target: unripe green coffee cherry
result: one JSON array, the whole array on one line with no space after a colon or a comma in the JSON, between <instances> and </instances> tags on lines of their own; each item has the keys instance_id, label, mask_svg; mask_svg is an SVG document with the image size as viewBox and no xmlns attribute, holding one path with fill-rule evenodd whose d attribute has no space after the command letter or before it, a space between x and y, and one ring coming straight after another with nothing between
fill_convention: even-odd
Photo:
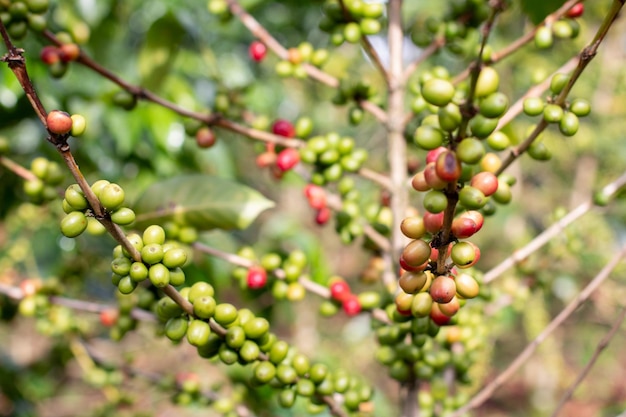
<instances>
[{"instance_id":1,"label":"unripe green coffee cherry","mask_svg":"<svg viewBox=\"0 0 626 417\"><path fill-rule=\"evenodd\" d=\"M537 30L534 38L535 46L540 49L546 49L551 47L553 43L552 31L549 27L545 26L540 26Z\"/></svg>"},{"instance_id":2,"label":"unripe green coffee cherry","mask_svg":"<svg viewBox=\"0 0 626 417\"><path fill-rule=\"evenodd\" d=\"M198 298L206 296L213 297L215 293L214 289L212 285L206 282L201 281L193 284L190 289L188 296L188 300L192 303ZM233 318L231 321L235 320Z\"/></svg>"},{"instance_id":3,"label":"unripe green coffee cherry","mask_svg":"<svg viewBox=\"0 0 626 417\"><path fill-rule=\"evenodd\" d=\"M131 264L131 260L123 256L114 259L111 263L111 268L112 272L122 276L130 274Z\"/></svg>"},{"instance_id":4,"label":"unripe green coffee cherry","mask_svg":"<svg viewBox=\"0 0 626 417\"><path fill-rule=\"evenodd\" d=\"M87 219L83 213L78 211L75 211L68 214L62 219L61 224L61 232L67 237L71 238L76 237L83 233L87 227L88 224Z\"/></svg>"},{"instance_id":5,"label":"unripe green coffee cherry","mask_svg":"<svg viewBox=\"0 0 626 417\"><path fill-rule=\"evenodd\" d=\"M104 187L110 184L110 182L106 180L98 180L92 184L90 188L99 199L100 193Z\"/></svg>"},{"instance_id":6,"label":"unripe green coffee cherry","mask_svg":"<svg viewBox=\"0 0 626 417\"><path fill-rule=\"evenodd\" d=\"M265 318L259 317L255 317L243 323L243 328L245 332L247 338L254 339L259 339L265 335L269 330L269 322Z\"/></svg>"},{"instance_id":7,"label":"unripe green coffee cherry","mask_svg":"<svg viewBox=\"0 0 626 417\"><path fill-rule=\"evenodd\" d=\"M111 220L115 223L119 225L124 226L132 224L135 220L136 216L133 210L127 207L121 207L113 212L111 215Z\"/></svg>"},{"instance_id":8,"label":"unripe green coffee cherry","mask_svg":"<svg viewBox=\"0 0 626 417\"><path fill-rule=\"evenodd\" d=\"M185 274L183 270L181 268L177 267L177 268L168 269L170 270L170 284L174 286L180 286L184 284L185 282Z\"/></svg>"},{"instance_id":9,"label":"unripe green coffee cherry","mask_svg":"<svg viewBox=\"0 0 626 417\"><path fill-rule=\"evenodd\" d=\"M285 388L279 393L278 400L280 406L284 408L290 408L294 405L296 398L296 393L294 389L289 388Z\"/></svg>"},{"instance_id":10,"label":"unripe green coffee cherry","mask_svg":"<svg viewBox=\"0 0 626 417\"><path fill-rule=\"evenodd\" d=\"M65 194L65 201L75 210L84 210L88 208L89 204L78 184L72 184L66 189Z\"/></svg>"},{"instance_id":11,"label":"unripe green coffee cherry","mask_svg":"<svg viewBox=\"0 0 626 417\"><path fill-rule=\"evenodd\" d=\"M358 23L354 22L350 22L345 25L343 32L343 35L346 41L352 43L356 43L360 41L362 35L360 27Z\"/></svg>"},{"instance_id":12,"label":"unripe green coffee cherry","mask_svg":"<svg viewBox=\"0 0 626 417\"><path fill-rule=\"evenodd\" d=\"M315 392L315 387L314 383L310 380L305 378L302 378L297 381L296 386L296 391L300 396L307 397L311 397Z\"/></svg>"},{"instance_id":13,"label":"unripe green coffee cherry","mask_svg":"<svg viewBox=\"0 0 626 417\"><path fill-rule=\"evenodd\" d=\"M133 281L130 277L131 276L125 275L127 276L122 277L119 282L118 285L118 289L120 293L125 294L129 294L133 292L137 286L137 282Z\"/></svg>"},{"instance_id":14,"label":"unripe green coffee cherry","mask_svg":"<svg viewBox=\"0 0 626 417\"><path fill-rule=\"evenodd\" d=\"M495 92L485 97L480 103L479 108L480 114L488 118L497 118L503 115L507 109L509 104L509 100L507 96L503 93L499 92Z\"/></svg>"},{"instance_id":15,"label":"unripe green coffee cherry","mask_svg":"<svg viewBox=\"0 0 626 417\"><path fill-rule=\"evenodd\" d=\"M218 352L220 360L224 363L228 365L234 364L238 361L239 357L236 351L232 349L228 348L226 344L222 344L220 347Z\"/></svg>"},{"instance_id":16,"label":"unripe green coffee cherry","mask_svg":"<svg viewBox=\"0 0 626 417\"><path fill-rule=\"evenodd\" d=\"M294 368L290 365L281 363L277 367L277 372L276 376L278 380L282 383L286 385L292 384L297 381L298 376Z\"/></svg>"},{"instance_id":17,"label":"unripe green coffee cherry","mask_svg":"<svg viewBox=\"0 0 626 417\"><path fill-rule=\"evenodd\" d=\"M455 89L453 84L446 80L432 78L424 83L422 87L422 95L428 103L441 107L447 105L452 99L455 93Z\"/></svg>"},{"instance_id":18,"label":"unripe green coffee cherry","mask_svg":"<svg viewBox=\"0 0 626 417\"><path fill-rule=\"evenodd\" d=\"M444 107L440 107L438 111L438 116L439 126L445 131L451 132L457 129L462 121L462 117L459 106L453 103L449 103Z\"/></svg>"},{"instance_id":19,"label":"unripe green coffee cherry","mask_svg":"<svg viewBox=\"0 0 626 417\"><path fill-rule=\"evenodd\" d=\"M43 180L46 178L50 162L46 158L42 157L38 157L33 159L31 163L30 169L32 173L40 179Z\"/></svg>"},{"instance_id":20,"label":"unripe green coffee cherry","mask_svg":"<svg viewBox=\"0 0 626 417\"><path fill-rule=\"evenodd\" d=\"M310 362L307 356L301 353L297 353L292 357L291 365L295 370L298 376L303 377L307 374L310 368Z\"/></svg>"},{"instance_id":21,"label":"unripe green coffee cherry","mask_svg":"<svg viewBox=\"0 0 626 417\"><path fill-rule=\"evenodd\" d=\"M158 263L151 266L148 271L148 277L153 285L158 288L162 288L167 286L170 282L170 272L162 263Z\"/></svg>"},{"instance_id":22,"label":"unripe green coffee cherry","mask_svg":"<svg viewBox=\"0 0 626 417\"><path fill-rule=\"evenodd\" d=\"M149 225L144 231L142 237L145 245L155 243L161 245L165 244L165 236L166 238L165 230L161 226L157 225Z\"/></svg>"},{"instance_id":23,"label":"unripe green coffee cherry","mask_svg":"<svg viewBox=\"0 0 626 417\"><path fill-rule=\"evenodd\" d=\"M165 266L171 269L181 267L186 263L187 259L187 253L184 249L180 248L173 248L166 251L163 255L162 261Z\"/></svg>"},{"instance_id":24,"label":"unripe green coffee cherry","mask_svg":"<svg viewBox=\"0 0 626 417\"><path fill-rule=\"evenodd\" d=\"M448 202L446 195L442 191L432 190L426 193L424 197L423 204L424 208L429 212L434 214L439 213L445 210L447 206Z\"/></svg>"},{"instance_id":25,"label":"unripe green coffee cherry","mask_svg":"<svg viewBox=\"0 0 626 417\"><path fill-rule=\"evenodd\" d=\"M143 261L151 265L159 263L163 258L163 249L161 244L153 243L144 245L140 252Z\"/></svg>"},{"instance_id":26,"label":"unripe green coffee cherry","mask_svg":"<svg viewBox=\"0 0 626 417\"><path fill-rule=\"evenodd\" d=\"M197 347L202 346L208 343L211 332L210 326L207 322L200 320L194 320L189 323L188 328L186 334L188 342L192 345Z\"/></svg>"},{"instance_id":27,"label":"unripe green coffee cherry","mask_svg":"<svg viewBox=\"0 0 626 417\"><path fill-rule=\"evenodd\" d=\"M110 211L114 211L120 207L124 202L125 194L123 190L118 184L110 183L102 188L98 196L101 204L105 208Z\"/></svg>"},{"instance_id":28,"label":"unripe green coffee cherry","mask_svg":"<svg viewBox=\"0 0 626 417\"><path fill-rule=\"evenodd\" d=\"M181 227L179 231L178 240L182 243L190 244L194 242L198 239L198 233L196 229L196 228L189 226L183 226L185 227Z\"/></svg>"},{"instance_id":29,"label":"unripe green coffee cherry","mask_svg":"<svg viewBox=\"0 0 626 417\"><path fill-rule=\"evenodd\" d=\"M421 148L426 150L430 150L435 149L443 144L444 135L442 130L435 127L423 125L416 129L413 139L415 144Z\"/></svg>"},{"instance_id":30,"label":"unripe green coffee cherry","mask_svg":"<svg viewBox=\"0 0 626 417\"><path fill-rule=\"evenodd\" d=\"M71 117L72 123L72 127L70 133L72 136L77 137L83 135L86 129L86 121L85 117L79 114L72 114Z\"/></svg>"},{"instance_id":31,"label":"unripe green coffee cherry","mask_svg":"<svg viewBox=\"0 0 626 417\"><path fill-rule=\"evenodd\" d=\"M476 188L466 185L461 190L459 193L459 202L466 208L470 210L476 210L481 208L487 203L488 199L481 191Z\"/></svg>"},{"instance_id":32,"label":"unripe green coffee cherry","mask_svg":"<svg viewBox=\"0 0 626 417\"><path fill-rule=\"evenodd\" d=\"M547 104L544 109L543 113L543 117L546 122L551 123L558 123L562 119L564 112L562 107L556 104Z\"/></svg>"},{"instance_id":33,"label":"unripe green coffee cherry","mask_svg":"<svg viewBox=\"0 0 626 417\"><path fill-rule=\"evenodd\" d=\"M196 298L193 303L193 307L194 313L197 317L204 319L208 319L214 316L216 306L216 302L214 298L209 296L203 296L205 297Z\"/></svg>"},{"instance_id":34,"label":"unripe green coffee cherry","mask_svg":"<svg viewBox=\"0 0 626 417\"><path fill-rule=\"evenodd\" d=\"M523 110L526 115L531 116L536 116L543 113L544 108L545 104L544 100L540 97L529 97L523 100Z\"/></svg>"},{"instance_id":35,"label":"unripe green coffee cherry","mask_svg":"<svg viewBox=\"0 0 626 417\"><path fill-rule=\"evenodd\" d=\"M553 94L559 94L567 84L569 80L570 76L566 74L560 73L556 73L551 79L550 86L550 90L551 90Z\"/></svg>"},{"instance_id":36,"label":"unripe green coffee cherry","mask_svg":"<svg viewBox=\"0 0 626 417\"><path fill-rule=\"evenodd\" d=\"M486 140L487 145L492 149L496 151L500 151L505 150L512 144L508 136L501 131L496 131L489 136Z\"/></svg>"},{"instance_id":37,"label":"unripe green coffee cherry","mask_svg":"<svg viewBox=\"0 0 626 417\"><path fill-rule=\"evenodd\" d=\"M177 317L175 318L170 318L167 322L165 326L165 334L170 340L175 341L180 341L186 336L188 328L189 322L186 318Z\"/></svg>"},{"instance_id":38,"label":"unripe green coffee cherry","mask_svg":"<svg viewBox=\"0 0 626 417\"><path fill-rule=\"evenodd\" d=\"M498 124L498 119L493 119L487 118L480 114L478 114L470 120L469 125L472 135L482 139L488 137L496 128Z\"/></svg>"},{"instance_id":39,"label":"unripe green coffee cherry","mask_svg":"<svg viewBox=\"0 0 626 417\"><path fill-rule=\"evenodd\" d=\"M570 111L578 117L582 117L586 116L590 113L591 109L590 103L586 100L581 98L575 98L571 103L569 107L569 111Z\"/></svg>"},{"instance_id":40,"label":"unripe green coffee cherry","mask_svg":"<svg viewBox=\"0 0 626 417\"><path fill-rule=\"evenodd\" d=\"M275 377L276 373L276 367L270 362L264 361L259 363L254 369L254 376L255 380L262 384L268 383Z\"/></svg>"},{"instance_id":41,"label":"unripe green coffee cherry","mask_svg":"<svg viewBox=\"0 0 626 417\"><path fill-rule=\"evenodd\" d=\"M366 291L358 294L358 299L362 309L365 310L371 310L380 306L381 302L381 297L379 293L375 291Z\"/></svg>"},{"instance_id":42,"label":"unripe green coffee cherry","mask_svg":"<svg viewBox=\"0 0 626 417\"><path fill-rule=\"evenodd\" d=\"M254 361L259 357L260 353L260 349L257 343L253 341L249 340L245 340L242 346L239 351L239 355L241 359L248 363Z\"/></svg>"},{"instance_id":43,"label":"unripe green coffee cherry","mask_svg":"<svg viewBox=\"0 0 626 417\"><path fill-rule=\"evenodd\" d=\"M480 162L482 158L485 154L484 146L478 139L469 137L462 140L458 145L456 150L456 154L459 160L463 163L472 165Z\"/></svg>"},{"instance_id":44,"label":"unripe green coffee cherry","mask_svg":"<svg viewBox=\"0 0 626 417\"><path fill-rule=\"evenodd\" d=\"M148 278L148 269L144 263L140 262L133 262L130 267L129 274L132 280L136 282L140 282Z\"/></svg>"},{"instance_id":45,"label":"unripe green coffee cherry","mask_svg":"<svg viewBox=\"0 0 626 417\"><path fill-rule=\"evenodd\" d=\"M238 349L242 346L246 339L246 335L245 332L241 326L233 326L229 327L224 338L225 343L232 349Z\"/></svg>"},{"instance_id":46,"label":"unripe green coffee cherry","mask_svg":"<svg viewBox=\"0 0 626 417\"><path fill-rule=\"evenodd\" d=\"M87 218L88 222L88 225L86 230L90 235L95 236L104 235L102 234L106 233L106 228L98 220L93 217L89 217Z\"/></svg>"},{"instance_id":47,"label":"unripe green coffee cherry","mask_svg":"<svg viewBox=\"0 0 626 417\"><path fill-rule=\"evenodd\" d=\"M543 141L535 140L529 147L527 151L528 155L535 160L544 161L551 159L552 154L548 148Z\"/></svg>"},{"instance_id":48,"label":"unripe green coffee cherry","mask_svg":"<svg viewBox=\"0 0 626 417\"><path fill-rule=\"evenodd\" d=\"M499 75L496 70L491 67L483 67L478 77L475 89L475 96L479 98L487 96L497 91L499 87Z\"/></svg>"},{"instance_id":49,"label":"unripe green coffee cherry","mask_svg":"<svg viewBox=\"0 0 626 417\"><path fill-rule=\"evenodd\" d=\"M221 303L216 306L214 317L214 320L219 324L223 326L227 326L237 320L238 312L235 306L231 304L227 303Z\"/></svg>"},{"instance_id":50,"label":"unripe green coffee cherry","mask_svg":"<svg viewBox=\"0 0 626 417\"><path fill-rule=\"evenodd\" d=\"M579 128L579 120L576 114L569 112L565 112L559 123L559 129L562 134L566 136L572 136L576 134Z\"/></svg>"}]
</instances>

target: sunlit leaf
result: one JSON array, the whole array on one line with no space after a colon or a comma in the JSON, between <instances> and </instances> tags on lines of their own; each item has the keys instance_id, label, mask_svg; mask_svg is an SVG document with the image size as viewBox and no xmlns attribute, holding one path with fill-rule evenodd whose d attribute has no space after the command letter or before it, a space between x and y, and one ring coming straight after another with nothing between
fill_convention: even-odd
<instances>
[{"instance_id":1,"label":"sunlit leaf","mask_svg":"<svg viewBox=\"0 0 626 417\"><path fill-rule=\"evenodd\" d=\"M255 190L239 183L214 176L198 174L191 174L174 177L154 184L147 189L139 198L133 208L137 214L137 226L141 227L145 225L162 223L168 220L172 220L195 227L199 230L220 229L245 229L254 221L261 212L274 206L274 203Z\"/></svg>"}]
</instances>

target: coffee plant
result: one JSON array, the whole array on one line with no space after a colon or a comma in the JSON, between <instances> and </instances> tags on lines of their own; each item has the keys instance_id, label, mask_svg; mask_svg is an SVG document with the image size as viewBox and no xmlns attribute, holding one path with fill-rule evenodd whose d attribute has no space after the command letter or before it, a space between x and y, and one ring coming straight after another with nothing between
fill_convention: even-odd
<instances>
[{"instance_id":1,"label":"coffee plant","mask_svg":"<svg viewBox=\"0 0 626 417\"><path fill-rule=\"evenodd\" d=\"M623 271L625 163L622 0L452 0L442 1L364 0L270 1L266 0L150 1L0 0L1 67L0 85L0 416L284 416L288 415L446 417L489 415L615 416L626 409L620 327L625 316Z\"/></svg>"}]
</instances>

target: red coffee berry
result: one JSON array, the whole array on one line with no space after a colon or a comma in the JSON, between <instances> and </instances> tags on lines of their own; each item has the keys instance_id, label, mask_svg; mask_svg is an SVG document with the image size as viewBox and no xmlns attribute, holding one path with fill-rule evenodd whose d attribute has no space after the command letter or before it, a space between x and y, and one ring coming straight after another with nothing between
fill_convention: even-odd
<instances>
[{"instance_id":1,"label":"red coffee berry","mask_svg":"<svg viewBox=\"0 0 626 417\"><path fill-rule=\"evenodd\" d=\"M362 307L359 300L357 295L351 293L342 303L342 307L345 313L349 316L355 316L361 312Z\"/></svg>"},{"instance_id":2,"label":"red coffee berry","mask_svg":"<svg viewBox=\"0 0 626 417\"><path fill-rule=\"evenodd\" d=\"M264 287L267 283L267 272L262 267L258 266L253 266L248 269L246 280L248 288L253 289L260 289Z\"/></svg>"},{"instance_id":3,"label":"red coffee berry","mask_svg":"<svg viewBox=\"0 0 626 417\"><path fill-rule=\"evenodd\" d=\"M444 212L439 213L435 214L427 212L425 212L423 216L424 224L426 231L432 234L438 232L443 227Z\"/></svg>"},{"instance_id":4,"label":"red coffee berry","mask_svg":"<svg viewBox=\"0 0 626 417\"><path fill-rule=\"evenodd\" d=\"M450 322L451 318L443 313L440 308L439 304L435 302L433 302L431 307L430 316L431 320L436 324L440 326L446 325Z\"/></svg>"},{"instance_id":5,"label":"red coffee berry","mask_svg":"<svg viewBox=\"0 0 626 417\"><path fill-rule=\"evenodd\" d=\"M454 219L452 225L451 230L455 237L459 239L465 239L470 237L478 231L478 227L474 220L468 217L459 217Z\"/></svg>"},{"instance_id":6,"label":"red coffee berry","mask_svg":"<svg viewBox=\"0 0 626 417\"><path fill-rule=\"evenodd\" d=\"M326 195L325 191L322 187L312 184L307 184L304 189L304 193L308 201L310 206L315 209L319 210L326 207Z\"/></svg>"},{"instance_id":7,"label":"red coffee berry","mask_svg":"<svg viewBox=\"0 0 626 417\"><path fill-rule=\"evenodd\" d=\"M352 294L348 283L343 280L339 279L330 284L330 289L331 297L337 301L342 302L348 298Z\"/></svg>"},{"instance_id":8,"label":"red coffee berry","mask_svg":"<svg viewBox=\"0 0 626 417\"><path fill-rule=\"evenodd\" d=\"M286 148L277 155L276 164L280 171L285 172L291 169L300 162L300 156L298 150L291 148Z\"/></svg>"},{"instance_id":9,"label":"red coffee berry","mask_svg":"<svg viewBox=\"0 0 626 417\"><path fill-rule=\"evenodd\" d=\"M315 222L319 225L323 225L329 221L332 213L330 209L327 207L323 207L317 211L315 218Z\"/></svg>"},{"instance_id":10,"label":"red coffee berry","mask_svg":"<svg viewBox=\"0 0 626 417\"><path fill-rule=\"evenodd\" d=\"M72 120L69 114L65 112L57 110L52 110L48 115L46 121L48 130L55 134L65 134L69 133L72 127Z\"/></svg>"},{"instance_id":11,"label":"red coffee berry","mask_svg":"<svg viewBox=\"0 0 626 417\"><path fill-rule=\"evenodd\" d=\"M51 65L56 63L60 61L59 51L56 46L49 45L42 48L40 52L40 58L43 63L47 65Z\"/></svg>"},{"instance_id":12,"label":"red coffee berry","mask_svg":"<svg viewBox=\"0 0 626 417\"><path fill-rule=\"evenodd\" d=\"M286 137L291 138L295 136L295 128L291 122L281 119L277 119L274 123L272 127L272 132L277 135Z\"/></svg>"},{"instance_id":13,"label":"red coffee berry","mask_svg":"<svg viewBox=\"0 0 626 417\"><path fill-rule=\"evenodd\" d=\"M436 161L435 166L435 172L439 178L443 181L448 182L453 182L459 179L461 175L462 171L461 164L457 157L455 153L450 151L445 151L440 153Z\"/></svg>"},{"instance_id":14,"label":"red coffee berry","mask_svg":"<svg viewBox=\"0 0 626 417\"><path fill-rule=\"evenodd\" d=\"M449 317L453 316L457 313L460 308L460 304L459 300L455 295L450 302L441 304L438 305L440 312Z\"/></svg>"},{"instance_id":15,"label":"red coffee berry","mask_svg":"<svg viewBox=\"0 0 626 417\"><path fill-rule=\"evenodd\" d=\"M485 196L489 196L496 192L498 188L498 180L496 176L490 172L484 171L478 173L472 177L470 184L473 187L481 191Z\"/></svg>"},{"instance_id":16,"label":"red coffee berry","mask_svg":"<svg viewBox=\"0 0 626 417\"><path fill-rule=\"evenodd\" d=\"M103 325L107 327L111 327L115 325L116 324L119 317L119 310L118 310L114 308L108 308L102 311L101 311L99 315L100 321Z\"/></svg>"},{"instance_id":17,"label":"red coffee berry","mask_svg":"<svg viewBox=\"0 0 626 417\"><path fill-rule=\"evenodd\" d=\"M26 297L34 295L42 286L41 280L37 279L26 279L21 282L19 286L22 291L23 296Z\"/></svg>"},{"instance_id":18,"label":"red coffee berry","mask_svg":"<svg viewBox=\"0 0 626 417\"><path fill-rule=\"evenodd\" d=\"M427 163L434 162L436 162L440 154L449 150L445 147L441 146L431 150L427 153L426 160Z\"/></svg>"},{"instance_id":19,"label":"red coffee berry","mask_svg":"<svg viewBox=\"0 0 626 417\"><path fill-rule=\"evenodd\" d=\"M567 17L572 18L576 18L581 16L584 12L584 7L583 3L576 3L571 9L570 8L566 14Z\"/></svg>"},{"instance_id":20,"label":"red coffee berry","mask_svg":"<svg viewBox=\"0 0 626 417\"><path fill-rule=\"evenodd\" d=\"M447 183L442 179L438 176L436 168L436 163L432 162L427 164L424 170L424 177L426 182L431 188L436 190L440 190L446 187Z\"/></svg>"},{"instance_id":21,"label":"red coffee berry","mask_svg":"<svg viewBox=\"0 0 626 417\"><path fill-rule=\"evenodd\" d=\"M472 220L476 223L477 228L476 232L478 232L482 227L484 223L484 218L482 214L478 211L473 210L469 210L461 214L460 217L473 219Z\"/></svg>"},{"instance_id":22,"label":"red coffee berry","mask_svg":"<svg viewBox=\"0 0 626 417\"><path fill-rule=\"evenodd\" d=\"M440 303L446 303L450 302L456 293L456 286L455 282L451 277L445 276L437 276L432 282L429 291L431 296L435 302Z\"/></svg>"},{"instance_id":23,"label":"red coffee berry","mask_svg":"<svg viewBox=\"0 0 626 417\"><path fill-rule=\"evenodd\" d=\"M263 60L265 58L267 51L266 45L259 41L255 41L250 44L249 48L249 52L250 56L254 61L259 62Z\"/></svg>"},{"instance_id":24,"label":"red coffee berry","mask_svg":"<svg viewBox=\"0 0 626 417\"><path fill-rule=\"evenodd\" d=\"M277 158L276 153L274 152L265 152L260 154L259 154L256 159L256 165L260 168L264 168L269 166L275 163Z\"/></svg>"},{"instance_id":25,"label":"red coffee berry","mask_svg":"<svg viewBox=\"0 0 626 417\"><path fill-rule=\"evenodd\" d=\"M211 128L205 126L199 129L196 133L195 137L197 145L202 148L210 148L215 144L217 139L215 134Z\"/></svg>"},{"instance_id":26,"label":"red coffee berry","mask_svg":"<svg viewBox=\"0 0 626 417\"><path fill-rule=\"evenodd\" d=\"M75 60L79 57L80 53L80 49L78 45L74 43L66 43L68 44L63 44L58 48L61 61L66 63Z\"/></svg>"},{"instance_id":27,"label":"red coffee berry","mask_svg":"<svg viewBox=\"0 0 626 417\"><path fill-rule=\"evenodd\" d=\"M413 176L412 181L412 187L417 191L425 192L430 190L431 186L426 182L425 175L424 171L419 171Z\"/></svg>"}]
</instances>

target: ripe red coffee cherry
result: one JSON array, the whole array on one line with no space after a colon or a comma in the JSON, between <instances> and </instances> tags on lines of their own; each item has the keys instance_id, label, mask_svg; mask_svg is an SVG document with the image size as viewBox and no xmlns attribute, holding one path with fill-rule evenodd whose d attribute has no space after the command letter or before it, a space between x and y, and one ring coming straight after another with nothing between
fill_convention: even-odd
<instances>
[{"instance_id":1,"label":"ripe red coffee cherry","mask_svg":"<svg viewBox=\"0 0 626 417\"><path fill-rule=\"evenodd\" d=\"M249 51L250 56L254 61L259 62L263 60L265 58L267 51L266 45L259 41L255 41L250 44Z\"/></svg>"},{"instance_id":2,"label":"ripe red coffee cherry","mask_svg":"<svg viewBox=\"0 0 626 417\"><path fill-rule=\"evenodd\" d=\"M56 63L60 61L59 51L56 46L49 45L44 47L43 47L40 53L40 58L43 63L47 65L51 65Z\"/></svg>"},{"instance_id":3,"label":"ripe red coffee cherry","mask_svg":"<svg viewBox=\"0 0 626 417\"><path fill-rule=\"evenodd\" d=\"M319 210L326 207L326 195L325 191L322 187L312 184L307 184L304 189L304 193L308 201L310 206L315 209Z\"/></svg>"},{"instance_id":4,"label":"ripe red coffee cherry","mask_svg":"<svg viewBox=\"0 0 626 417\"><path fill-rule=\"evenodd\" d=\"M458 311L460 308L460 304L459 300L455 295L450 302L446 303L439 304L438 306L440 311L447 316L450 317L454 316Z\"/></svg>"},{"instance_id":5,"label":"ripe red coffee cherry","mask_svg":"<svg viewBox=\"0 0 626 417\"><path fill-rule=\"evenodd\" d=\"M73 43L68 43L64 44L58 47L60 60L65 63L76 60L80 54L80 49L77 44Z\"/></svg>"},{"instance_id":6,"label":"ripe red coffee cherry","mask_svg":"<svg viewBox=\"0 0 626 417\"><path fill-rule=\"evenodd\" d=\"M72 127L72 120L69 114L65 112L58 110L52 110L48 115L46 119L47 128L52 133L61 135L66 134L70 132Z\"/></svg>"},{"instance_id":7,"label":"ripe red coffee cherry","mask_svg":"<svg viewBox=\"0 0 626 417\"><path fill-rule=\"evenodd\" d=\"M337 301L342 302L348 298L352 294L348 283L341 279L337 279L330 285L330 289L331 297Z\"/></svg>"},{"instance_id":8,"label":"ripe red coffee cherry","mask_svg":"<svg viewBox=\"0 0 626 417\"><path fill-rule=\"evenodd\" d=\"M461 218L469 218L474 221L477 227L476 233L477 232L482 228L482 227L484 223L484 219L483 215L478 211L470 210L465 212L460 215Z\"/></svg>"},{"instance_id":9,"label":"ripe red coffee cherry","mask_svg":"<svg viewBox=\"0 0 626 417\"><path fill-rule=\"evenodd\" d=\"M264 152L260 154L259 154L256 159L256 165L260 168L264 168L269 166L275 163L277 158L277 156L275 152Z\"/></svg>"},{"instance_id":10,"label":"ripe red coffee cherry","mask_svg":"<svg viewBox=\"0 0 626 417\"><path fill-rule=\"evenodd\" d=\"M471 218L465 217L459 217L454 219L452 225L451 230L455 237L459 239L465 239L472 236L477 232L478 228L475 222Z\"/></svg>"},{"instance_id":11,"label":"ripe red coffee cherry","mask_svg":"<svg viewBox=\"0 0 626 417\"><path fill-rule=\"evenodd\" d=\"M443 224L444 214L443 212L435 214L427 212L423 215L424 226L426 231L432 234L436 233L442 228Z\"/></svg>"},{"instance_id":12,"label":"ripe red coffee cherry","mask_svg":"<svg viewBox=\"0 0 626 417\"><path fill-rule=\"evenodd\" d=\"M100 321L104 326L108 327L112 327L116 324L119 317L119 310L117 309L112 308L108 308L100 312L99 317Z\"/></svg>"},{"instance_id":13,"label":"ripe red coffee cherry","mask_svg":"<svg viewBox=\"0 0 626 417\"><path fill-rule=\"evenodd\" d=\"M431 163L427 164L424 170L424 176L425 180L429 187L433 189L438 190L442 189L446 187L447 183L437 175L436 167L436 163Z\"/></svg>"},{"instance_id":14,"label":"ripe red coffee cherry","mask_svg":"<svg viewBox=\"0 0 626 417\"><path fill-rule=\"evenodd\" d=\"M461 175L462 170L460 162L453 151L445 151L440 154L436 160L435 171L437 175L442 181L449 182L453 182L458 180Z\"/></svg>"},{"instance_id":15,"label":"ripe red coffee cherry","mask_svg":"<svg viewBox=\"0 0 626 417\"><path fill-rule=\"evenodd\" d=\"M360 313L362 308L359 300L357 295L353 294L349 294L347 298L342 302L342 307L345 313L349 316L354 316Z\"/></svg>"},{"instance_id":16,"label":"ripe red coffee cherry","mask_svg":"<svg viewBox=\"0 0 626 417\"><path fill-rule=\"evenodd\" d=\"M272 127L272 132L277 135L286 137L291 138L295 136L295 127L288 121L281 119L277 119L274 123Z\"/></svg>"},{"instance_id":17,"label":"ripe red coffee cherry","mask_svg":"<svg viewBox=\"0 0 626 417\"><path fill-rule=\"evenodd\" d=\"M456 293L456 286L455 282L451 277L445 276L437 276L432 282L430 287L429 292L434 301L438 303L446 303L450 302Z\"/></svg>"},{"instance_id":18,"label":"ripe red coffee cherry","mask_svg":"<svg viewBox=\"0 0 626 417\"><path fill-rule=\"evenodd\" d=\"M451 318L451 317L446 315L441 311L439 303L433 302L431 307L430 316L431 320L436 324L440 326L442 326L446 325L450 322Z\"/></svg>"},{"instance_id":19,"label":"ripe red coffee cherry","mask_svg":"<svg viewBox=\"0 0 626 417\"><path fill-rule=\"evenodd\" d=\"M402 256L400 256L399 261L400 266L403 271L416 272L420 272L424 270L427 266L428 265L428 261L426 261L422 264L417 266L413 266L407 263Z\"/></svg>"},{"instance_id":20,"label":"ripe red coffee cherry","mask_svg":"<svg viewBox=\"0 0 626 417\"><path fill-rule=\"evenodd\" d=\"M330 209L327 207L323 207L317 211L315 218L315 222L319 225L323 225L329 221L332 213Z\"/></svg>"},{"instance_id":21,"label":"ripe red coffee cherry","mask_svg":"<svg viewBox=\"0 0 626 417\"><path fill-rule=\"evenodd\" d=\"M260 289L264 287L267 283L267 272L261 267L257 266L253 266L248 269L246 280L248 288L253 289Z\"/></svg>"},{"instance_id":22,"label":"ripe red coffee cherry","mask_svg":"<svg viewBox=\"0 0 626 417\"><path fill-rule=\"evenodd\" d=\"M286 148L281 151L277 156L276 165L280 171L285 172L291 169L300 162L300 157L299 153L296 149L292 148Z\"/></svg>"},{"instance_id":23,"label":"ripe red coffee cherry","mask_svg":"<svg viewBox=\"0 0 626 417\"><path fill-rule=\"evenodd\" d=\"M473 187L481 191L485 196L489 196L496 192L498 187L498 180L496 176L490 172L484 171L480 172L472 177L470 184Z\"/></svg>"},{"instance_id":24,"label":"ripe red coffee cherry","mask_svg":"<svg viewBox=\"0 0 626 417\"><path fill-rule=\"evenodd\" d=\"M434 162L436 162L440 154L449 150L445 147L441 146L439 147L431 150L427 153L426 160L427 163Z\"/></svg>"},{"instance_id":25,"label":"ripe red coffee cherry","mask_svg":"<svg viewBox=\"0 0 626 417\"><path fill-rule=\"evenodd\" d=\"M215 134L211 128L205 126L201 128L196 132L195 137L196 142L199 147L204 148L210 148L215 144L217 139Z\"/></svg>"},{"instance_id":26,"label":"ripe red coffee cherry","mask_svg":"<svg viewBox=\"0 0 626 417\"><path fill-rule=\"evenodd\" d=\"M583 3L576 3L572 8L568 10L566 16L570 18L576 18L581 16L584 12L584 7Z\"/></svg>"}]
</instances>

